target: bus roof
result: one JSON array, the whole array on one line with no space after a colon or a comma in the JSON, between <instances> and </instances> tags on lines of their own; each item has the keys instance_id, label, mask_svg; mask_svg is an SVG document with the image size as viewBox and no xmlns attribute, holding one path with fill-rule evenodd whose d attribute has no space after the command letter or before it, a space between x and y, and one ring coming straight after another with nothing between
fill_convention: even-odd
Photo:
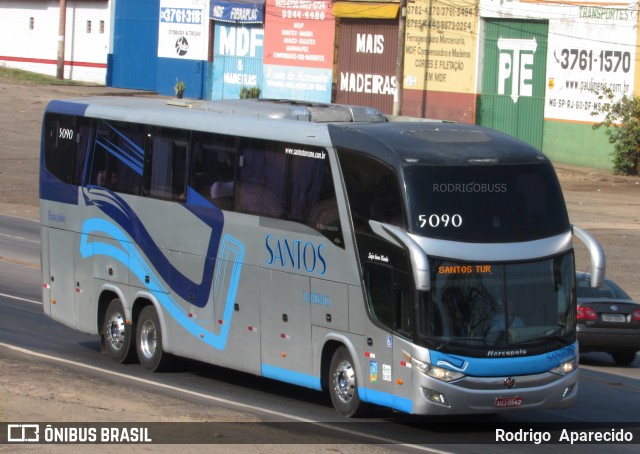
<instances>
[{"instance_id":1,"label":"bus roof","mask_svg":"<svg viewBox=\"0 0 640 454\"><path fill-rule=\"evenodd\" d=\"M410 121L401 118L387 117L376 109L368 107L283 100L219 100L215 101L164 99L134 96L130 97L93 97L50 102L46 111L122 121L130 121L155 125L294 142L304 141L312 145L333 146L366 153L394 167L410 164L453 165L478 165L547 162L547 158L535 148L513 137L481 126L417 119ZM296 121L296 128L274 127L274 122Z\"/></svg>"},{"instance_id":2,"label":"bus roof","mask_svg":"<svg viewBox=\"0 0 640 454\"><path fill-rule=\"evenodd\" d=\"M500 132L476 125L438 122L392 122L383 124L371 124L329 125L329 131L334 146L357 151L365 152L394 167L407 164L454 165L460 166L469 165L518 164L548 162L547 158L539 150L520 140Z\"/></svg>"}]
</instances>

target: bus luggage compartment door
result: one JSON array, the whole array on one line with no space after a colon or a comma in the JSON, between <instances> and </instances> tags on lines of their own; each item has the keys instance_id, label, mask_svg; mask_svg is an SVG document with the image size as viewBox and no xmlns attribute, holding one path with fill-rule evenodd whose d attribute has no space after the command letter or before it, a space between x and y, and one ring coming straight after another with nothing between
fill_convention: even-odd
<instances>
[{"instance_id":1,"label":"bus luggage compartment door","mask_svg":"<svg viewBox=\"0 0 640 454\"><path fill-rule=\"evenodd\" d=\"M312 370L311 325L311 314L310 305L304 302L305 292L309 293L309 278L291 273L272 271L269 283L261 292L260 301L262 374L266 377L304 386L316 388L319 384L319 377L316 382L311 376Z\"/></svg>"},{"instance_id":2,"label":"bus luggage compartment door","mask_svg":"<svg viewBox=\"0 0 640 454\"><path fill-rule=\"evenodd\" d=\"M76 287L74 269L76 243L74 240L75 233L65 230L50 228L48 232L49 256L49 276L45 276L45 283L48 277L50 288L50 297L51 317L56 320L68 326L75 328L77 324L76 317Z\"/></svg>"}]
</instances>

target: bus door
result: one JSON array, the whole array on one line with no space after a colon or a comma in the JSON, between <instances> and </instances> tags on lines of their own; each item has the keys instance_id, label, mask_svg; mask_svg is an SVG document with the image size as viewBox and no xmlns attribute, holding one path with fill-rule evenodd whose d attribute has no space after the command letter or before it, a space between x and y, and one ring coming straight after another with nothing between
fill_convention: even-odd
<instances>
[{"instance_id":1,"label":"bus door","mask_svg":"<svg viewBox=\"0 0 640 454\"><path fill-rule=\"evenodd\" d=\"M366 400L407 411L407 403L411 396L411 366L404 357L403 351L412 351L409 347L413 330L413 297L411 276L407 271L408 261L403 249L384 241L369 241L371 247L363 264L364 281L368 307L373 324L366 332L365 340L366 344L362 367L366 375L361 386L367 388Z\"/></svg>"}]
</instances>

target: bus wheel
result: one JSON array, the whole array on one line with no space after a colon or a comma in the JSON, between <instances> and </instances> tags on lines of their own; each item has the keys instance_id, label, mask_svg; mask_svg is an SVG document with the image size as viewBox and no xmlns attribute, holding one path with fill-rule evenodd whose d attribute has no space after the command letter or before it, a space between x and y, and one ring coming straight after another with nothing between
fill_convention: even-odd
<instances>
[{"instance_id":1,"label":"bus wheel","mask_svg":"<svg viewBox=\"0 0 640 454\"><path fill-rule=\"evenodd\" d=\"M136 337L136 347L140 364L145 368L151 371L161 371L166 370L172 365L173 356L163 351L162 342L162 334L158 316L154 307L150 305L143 308L138 319Z\"/></svg>"},{"instance_id":2,"label":"bus wheel","mask_svg":"<svg viewBox=\"0 0 640 454\"><path fill-rule=\"evenodd\" d=\"M346 347L342 346L337 349L333 355L330 366L329 389L330 395L334 408L340 415L348 417L356 416L361 410L362 405L358 393L356 372L350 355Z\"/></svg>"},{"instance_id":3,"label":"bus wheel","mask_svg":"<svg viewBox=\"0 0 640 454\"><path fill-rule=\"evenodd\" d=\"M109 304L107 308L102 332L107 352L114 362L121 363L131 363L135 358L135 351L133 339L134 326L126 323L125 312L121 300L115 297Z\"/></svg>"}]
</instances>

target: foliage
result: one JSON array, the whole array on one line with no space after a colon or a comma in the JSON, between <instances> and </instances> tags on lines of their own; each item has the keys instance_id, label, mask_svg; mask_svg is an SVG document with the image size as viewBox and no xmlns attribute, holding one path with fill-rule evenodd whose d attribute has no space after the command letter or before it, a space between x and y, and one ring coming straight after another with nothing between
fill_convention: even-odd
<instances>
[{"instance_id":1,"label":"foliage","mask_svg":"<svg viewBox=\"0 0 640 454\"><path fill-rule=\"evenodd\" d=\"M613 158L613 170L615 174L630 175L638 175L640 171L640 97L623 95L619 100L613 101L616 97L609 87L598 93L598 98L604 102L600 111L591 113L592 115L605 114L603 121L593 125L593 130L602 127L606 127L606 134L610 143L614 145Z\"/></svg>"},{"instance_id":2,"label":"foliage","mask_svg":"<svg viewBox=\"0 0 640 454\"><path fill-rule=\"evenodd\" d=\"M240 99L259 99L261 94L261 90L260 87L256 86L249 87L245 86L243 86L240 91L239 96Z\"/></svg>"},{"instance_id":3,"label":"foliage","mask_svg":"<svg viewBox=\"0 0 640 454\"><path fill-rule=\"evenodd\" d=\"M4 67L0 67L0 79L4 81L18 82L22 83L33 84L65 85L82 86L96 86L98 85L79 81L75 81L67 79L58 79L54 77L18 69Z\"/></svg>"},{"instance_id":4,"label":"foliage","mask_svg":"<svg viewBox=\"0 0 640 454\"><path fill-rule=\"evenodd\" d=\"M182 97L185 90L186 90L186 86L185 82L181 80L177 80L176 84L174 86L174 91L177 97L181 98Z\"/></svg>"}]
</instances>

